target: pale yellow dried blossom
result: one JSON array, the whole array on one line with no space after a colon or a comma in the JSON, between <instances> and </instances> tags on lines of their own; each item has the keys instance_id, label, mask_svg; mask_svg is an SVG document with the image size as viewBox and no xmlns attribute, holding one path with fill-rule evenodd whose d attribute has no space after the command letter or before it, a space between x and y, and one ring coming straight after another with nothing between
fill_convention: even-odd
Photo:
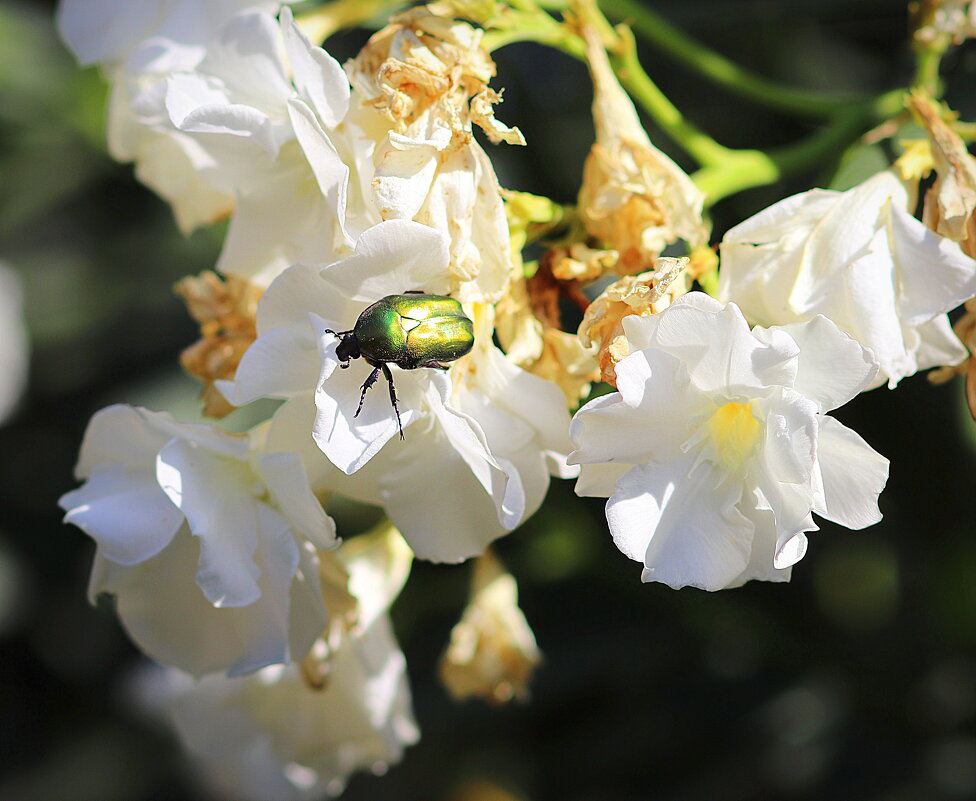
<instances>
[{"instance_id":1,"label":"pale yellow dried blossom","mask_svg":"<svg viewBox=\"0 0 976 801\"><path fill-rule=\"evenodd\" d=\"M596 127L596 140L585 162L582 186L578 195L579 214L589 234L595 237L606 247L620 253L615 271L620 274L635 274L652 268L655 260L667 245L683 238L692 248L707 241L707 230L702 217L704 195L674 162L651 144L632 103L614 75L598 34L585 23L581 28L586 40L586 53L594 87L593 114Z\"/></svg>"},{"instance_id":2,"label":"pale yellow dried blossom","mask_svg":"<svg viewBox=\"0 0 976 801\"><path fill-rule=\"evenodd\" d=\"M923 220L929 228L946 237L958 242L968 255L976 257L976 161L969 153L964 142L951 128L944 118L937 103L922 93L913 93L909 99L909 107L928 132L932 158L937 177L935 182L926 194L923 209Z\"/></svg>"},{"instance_id":3,"label":"pale yellow dried blossom","mask_svg":"<svg viewBox=\"0 0 976 801\"><path fill-rule=\"evenodd\" d=\"M558 279L567 281L574 280L583 283L589 283L615 267L619 263L620 255L617 251L591 248L580 242L574 242L566 247L554 248L552 252L551 266L553 275Z\"/></svg>"},{"instance_id":4,"label":"pale yellow dried blossom","mask_svg":"<svg viewBox=\"0 0 976 801\"><path fill-rule=\"evenodd\" d=\"M494 119L492 105L500 100L500 95L486 86L495 73L495 65L486 49L481 44L483 30L452 18L453 11L447 3L412 8L393 16L389 24L373 36L357 57L349 63L350 78L368 104L385 113L401 133L426 116L448 124L454 136L465 142L470 139L472 122L481 126L492 140L524 145L525 141L517 128L509 128Z\"/></svg>"},{"instance_id":5,"label":"pale yellow dried blossom","mask_svg":"<svg viewBox=\"0 0 976 801\"><path fill-rule=\"evenodd\" d=\"M505 295L495 306L495 332L508 358L533 374L556 384L563 391L568 407L574 409L582 398L588 394L591 383L600 376L593 355L580 344L578 336L562 331L558 305L560 293L576 292L580 306L586 303L570 275L560 281L555 279L555 267L564 251L558 248L549 251L533 277L528 280L524 279L521 252L527 241L530 228L549 230L562 224L564 210L549 199L519 192L506 192L505 210L508 219L513 263L513 278Z\"/></svg>"},{"instance_id":6,"label":"pale yellow dried blossom","mask_svg":"<svg viewBox=\"0 0 976 801\"><path fill-rule=\"evenodd\" d=\"M635 276L626 276L608 287L587 308L578 332L582 345L595 351L602 380L615 386L616 379L615 368L618 362L630 354L630 347L623 330L622 319L630 315L646 316L662 312L689 289L689 279L687 273L689 258L678 259L663 257L657 260L657 269Z\"/></svg>"},{"instance_id":7,"label":"pale yellow dried blossom","mask_svg":"<svg viewBox=\"0 0 976 801\"><path fill-rule=\"evenodd\" d=\"M489 550L475 561L469 602L461 618L452 631L450 643L440 662L439 673L442 681L453 697L459 700L476 695L498 705L515 699L524 700L528 697L528 684L535 667L541 662L541 655L530 627L518 605L517 583Z\"/></svg>"},{"instance_id":8,"label":"pale yellow dried blossom","mask_svg":"<svg viewBox=\"0 0 976 801\"><path fill-rule=\"evenodd\" d=\"M600 379L600 371L593 354L583 346L578 336L549 326L542 331L542 351L538 359L531 365L530 370L533 374L553 382L563 391L569 409L575 409L579 402L588 395L592 383Z\"/></svg>"},{"instance_id":9,"label":"pale yellow dried blossom","mask_svg":"<svg viewBox=\"0 0 976 801\"><path fill-rule=\"evenodd\" d=\"M204 388L201 395L204 415L220 418L227 415L235 409L214 386L214 380L232 378L245 351L256 338L255 313L261 289L234 275L223 277L206 270L197 277L189 276L174 285L174 291L185 301L189 313L200 325L201 339L184 350L180 357L181 364L187 372L204 382Z\"/></svg>"},{"instance_id":10,"label":"pale yellow dried blossom","mask_svg":"<svg viewBox=\"0 0 976 801\"><path fill-rule=\"evenodd\" d=\"M976 351L976 299L971 299L965 303L965 313L959 319L953 327L953 331L970 352L970 356L958 365L944 366L931 371L928 375L928 379L935 384L945 383L959 375L965 376L965 390L967 405L972 417L976 421L976 359L973 355Z\"/></svg>"}]
</instances>

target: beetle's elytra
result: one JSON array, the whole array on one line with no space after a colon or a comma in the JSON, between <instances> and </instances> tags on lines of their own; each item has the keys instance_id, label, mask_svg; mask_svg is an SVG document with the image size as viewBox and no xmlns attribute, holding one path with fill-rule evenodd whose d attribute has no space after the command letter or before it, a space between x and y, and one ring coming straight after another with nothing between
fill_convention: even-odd
<instances>
[{"instance_id":1,"label":"beetle's elytra","mask_svg":"<svg viewBox=\"0 0 976 801\"><path fill-rule=\"evenodd\" d=\"M362 393L355 417L361 412L366 394L382 372L389 384L391 402L397 419L401 441L404 437L390 364L405 370L428 368L446 370L451 362L469 353L474 345L473 322L465 315L460 303L453 298L416 291L408 291L402 294L387 296L367 307L359 316L353 329L342 332L325 330L339 338L336 354L343 368L348 368L350 360L361 357L374 368L362 386Z\"/></svg>"}]
</instances>

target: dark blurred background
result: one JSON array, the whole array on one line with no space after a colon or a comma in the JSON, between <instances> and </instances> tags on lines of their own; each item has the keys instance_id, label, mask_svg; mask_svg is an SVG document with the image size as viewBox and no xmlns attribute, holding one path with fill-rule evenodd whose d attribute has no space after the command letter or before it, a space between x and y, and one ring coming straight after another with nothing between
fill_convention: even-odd
<instances>
[{"instance_id":1,"label":"dark blurred background","mask_svg":"<svg viewBox=\"0 0 976 801\"><path fill-rule=\"evenodd\" d=\"M617 552L604 525L602 502L577 500L569 483L554 482L544 509L499 545L498 552L520 582L522 606L547 658L533 681L531 703L498 710L476 702L453 704L436 680L436 662L465 600L467 569L418 564L393 616L408 663L422 739L386 777L356 776L343 797L352 801L754 801L762 799L904 801L976 798L976 534L974 520L976 426L965 411L959 382L936 388L920 375L860 397L835 414L891 460L891 478L881 500L884 521L856 534L824 522L789 585L756 584L716 594L639 584L640 566ZM86 421L97 408L120 401L169 410L183 420L197 419L196 385L180 373L175 359L196 333L170 287L179 277L211 267L223 233L220 227L181 238L166 206L103 152L105 89L96 71L79 71L57 40L52 23L54 2L0 2L0 255L21 277L33 350L28 394L0 432L0 785L1 801L155 801L202 798L172 737L134 711L123 686L139 658L108 608L90 607L84 595L93 546L82 533L61 524L57 498L75 485L72 469ZM907 84L912 73L905 4L895 0L686 0L647 4L699 39L759 73L801 87L872 92ZM495 54L505 98L497 116L525 132L529 148L491 147L503 185L572 202L592 135L586 70L570 58L534 45L520 43ZM649 48L641 52L647 71L691 119L729 146L770 147L793 142L814 130L813 123L773 113L729 95ZM716 234L778 198L831 180L835 164L722 202L714 211ZM976 120L976 47L964 44L944 61L950 101L966 120ZM350 30L327 45L340 60L354 54L368 33ZM681 162L681 155L651 126L652 139Z\"/></svg>"}]
</instances>

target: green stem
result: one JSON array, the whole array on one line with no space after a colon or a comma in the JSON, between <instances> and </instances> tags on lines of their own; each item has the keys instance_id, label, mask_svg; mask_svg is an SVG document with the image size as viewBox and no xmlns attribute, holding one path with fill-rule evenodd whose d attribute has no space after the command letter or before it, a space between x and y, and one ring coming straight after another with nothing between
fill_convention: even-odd
<instances>
[{"instance_id":1,"label":"green stem","mask_svg":"<svg viewBox=\"0 0 976 801\"><path fill-rule=\"evenodd\" d=\"M359 26L371 20L382 12L391 11L406 4L406 0L332 0L334 1L297 16L296 21L307 37L313 42L322 42L341 29Z\"/></svg>"},{"instance_id":2,"label":"green stem","mask_svg":"<svg viewBox=\"0 0 976 801\"><path fill-rule=\"evenodd\" d=\"M636 0L599 0L601 8L614 19L626 21L645 40L680 63L711 81L759 104L803 117L827 117L850 105L863 102L863 98L849 95L833 95L781 85L744 68L693 39L665 19ZM539 0L539 5L550 10L562 10L568 5L567 0Z\"/></svg>"},{"instance_id":3,"label":"green stem","mask_svg":"<svg viewBox=\"0 0 976 801\"><path fill-rule=\"evenodd\" d=\"M765 153L753 150L731 150L726 163L700 170L692 176L696 184L707 195L706 205L710 206L724 198L746 189L770 184L786 176L800 173L815 166L825 158L837 153L854 140L873 124L896 115L903 107L904 89L896 89L879 96L869 103L838 113L828 126L797 143Z\"/></svg>"},{"instance_id":4,"label":"green stem","mask_svg":"<svg viewBox=\"0 0 976 801\"><path fill-rule=\"evenodd\" d=\"M915 49L916 53L916 69L913 87L920 89L936 99L941 96L940 64L943 56L948 46L948 38L945 42L939 41L928 43L916 43Z\"/></svg>"},{"instance_id":5,"label":"green stem","mask_svg":"<svg viewBox=\"0 0 976 801\"><path fill-rule=\"evenodd\" d=\"M617 31L621 42L620 54L612 59L617 76L621 83L669 137L705 167L718 166L727 161L733 151L721 145L690 122L683 115L660 90L643 69L637 57L636 44L629 29L622 28Z\"/></svg>"}]
</instances>

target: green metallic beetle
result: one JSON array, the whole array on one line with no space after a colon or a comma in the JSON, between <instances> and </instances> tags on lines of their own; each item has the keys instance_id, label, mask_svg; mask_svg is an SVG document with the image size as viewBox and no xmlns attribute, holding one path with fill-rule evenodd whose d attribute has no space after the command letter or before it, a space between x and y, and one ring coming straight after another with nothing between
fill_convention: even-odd
<instances>
[{"instance_id":1,"label":"green metallic beetle","mask_svg":"<svg viewBox=\"0 0 976 801\"><path fill-rule=\"evenodd\" d=\"M355 417L361 412L367 391L376 381L382 371L389 384L390 396L400 431L400 440L404 438L392 373L387 365L394 364L405 370L428 368L447 370L449 363L469 353L474 345L473 322L465 315L460 303L453 298L412 290L399 295L389 295L367 307L360 315L353 329L342 332L325 330L341 339L335 351L342 368L348 368L350 360L361 357L374 368L362 386L362 393Z\"/></svg>"}]
</instances>

